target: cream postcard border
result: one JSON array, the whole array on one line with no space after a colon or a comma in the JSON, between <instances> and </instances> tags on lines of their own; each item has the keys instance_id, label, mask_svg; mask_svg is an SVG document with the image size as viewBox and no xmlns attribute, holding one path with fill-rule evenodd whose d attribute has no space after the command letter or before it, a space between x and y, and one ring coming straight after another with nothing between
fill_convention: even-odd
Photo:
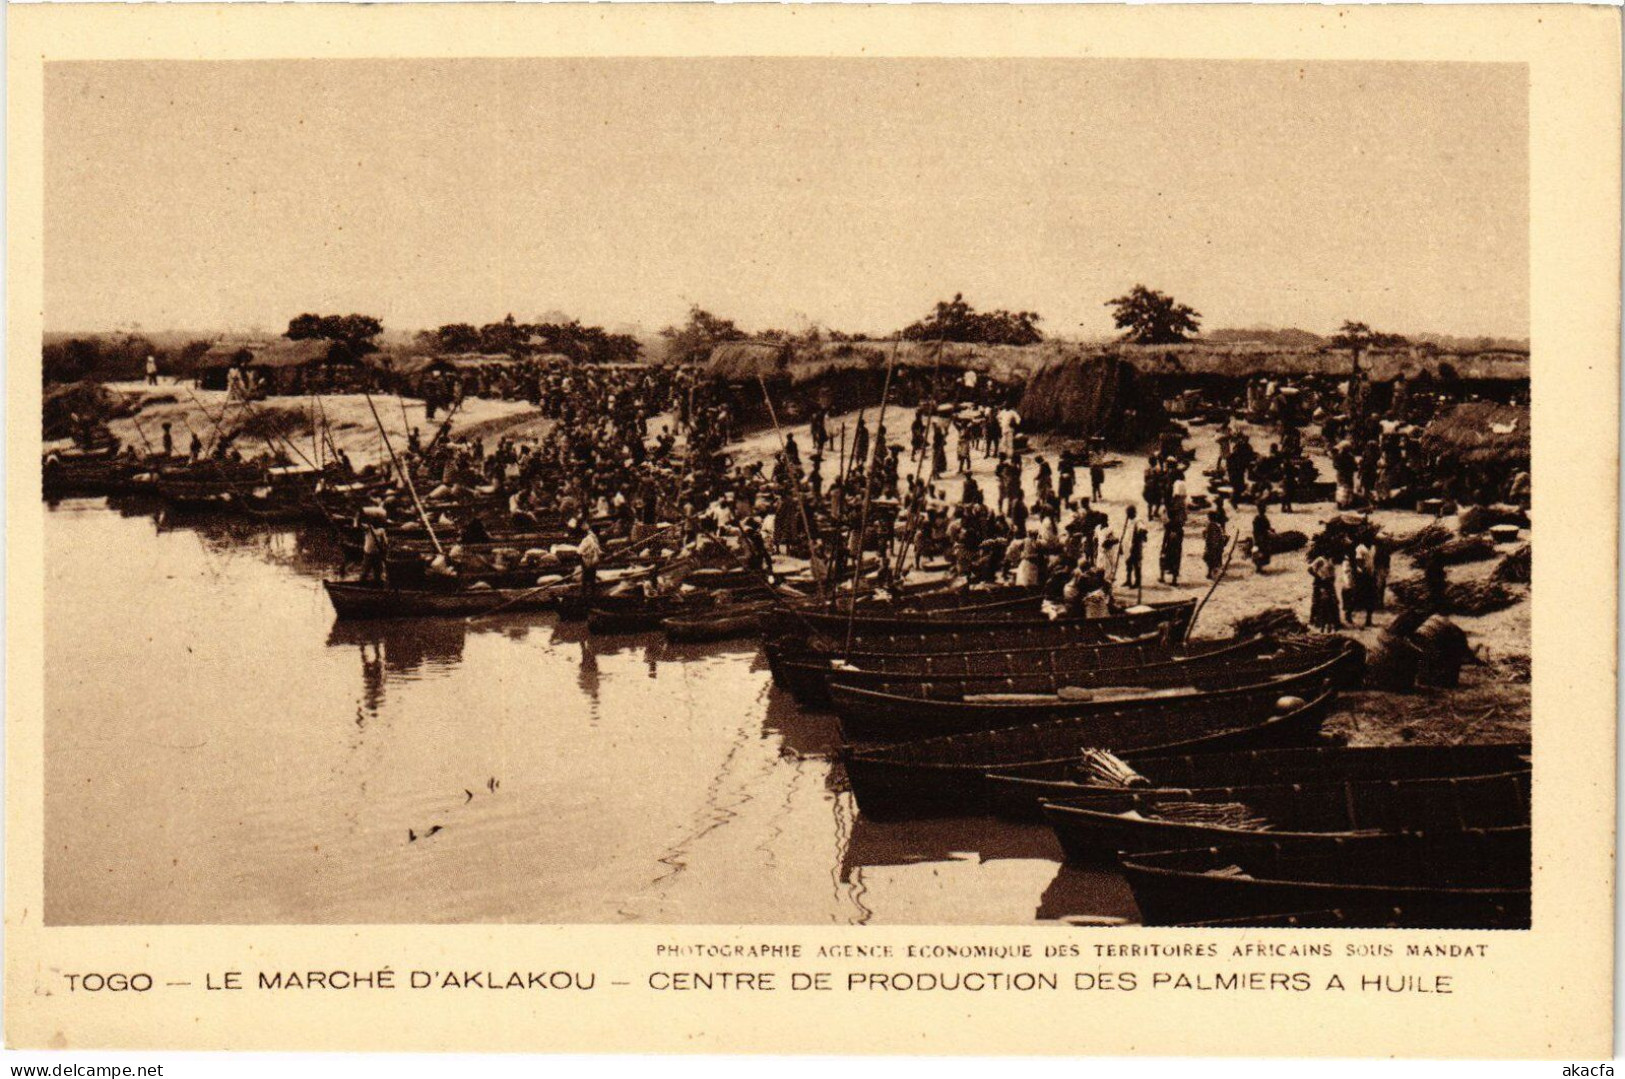
<instances>
[{"instance_id":1,"label":"cream postcard border","mask_svg":"<svg viewBox=\"0 0 1625 1079\"><path fill-rule=\"evenodd\" d=\"M9 8L9 235L5 1041L13 1047L755 1052L873 1052L1602 1057L1611 1054L1620 239L1620 11L1578 7L1378 7L646 6L507 5L27 6ZM1369 968L1395 973L1449 970L1451 995L1285 994L659 994L644 986L658 943L683 941L878 942L1169 942L1199 937L1190 930L882 927L416 926L43 928L42 511L39 494L43 64L53 60L540 56L990 56L1510 62L1529 65L1534 468L1540 523L1533 601L1535 796L1534 930L1518 933L1316 932L1316 939L1488 942L1486 958L1440 965L1401 957ZM169 989L139 995L68 993L64 972L131 969L198 981L225 970L229 970L592 970L631 986L570 996L505 992L232 993ZM1363 967L1337 958L1294 962L1315 974Z\"/></svg>"}]
</instances>

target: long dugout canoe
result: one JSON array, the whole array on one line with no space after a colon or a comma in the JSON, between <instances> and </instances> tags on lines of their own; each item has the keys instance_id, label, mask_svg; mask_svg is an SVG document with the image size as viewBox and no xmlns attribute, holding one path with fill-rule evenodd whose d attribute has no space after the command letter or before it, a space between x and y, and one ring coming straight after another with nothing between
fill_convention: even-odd
<instances>
[{"instance_id":1,"label":"long dugout canoe","mask_svg":"<svg viewBox=\"0 0 1625 1079\"><path fill-rule=\"evenodd\" d=\"M855 624L851 653L905 654L984 651L1123 641L1156 637L1171 645L1184 641L1196 604L1194 598L1165 604L1150 605L1099 618L1033 618L982 620L960 618L914 619L874 619L866 629ZM844 617L783 610L774 613L772 624L764 627L765 636L776 641L782 655L801 654L847 655Z\"/></svg>"},{"instance_id":2,"label":"long dugout canoe","mask_svg":"<svg viewBox=\"0 0 1625 1079\"><path fill-rule=\"evenodd\" d=\"M860 811L875 819L987 814L993 808L986 776L989 771L1016 772L1077 762L1087 749L1108 749L1129 759L1184 753L1311 745L1317 737L1336 693L1329 677L1316 692L1306 694L1303 702L1285 707L1278 690L1254 688L1212 695L1177 710L1139 707L1107 709L1086 717L881 746L849 746L842 754L846 774Z\"/></svg>"},{"instance_id":3,"label":"long dugout canoe","mask_svg":"<svg viewBox=\"0 0 1625 1079\"><path fill-rule=\"evenodd\" d=\"M1531 845L1529 828L1425 834L1406 834L1343 838L1326 847L1306 848L1290 844L1198 848L1124 856L1119 862L1145 924L1166 926L1273 917L1304 911L1338 910L1348 925L1454 929L1528 929L1531 921Z\"/></svg>"},{"instance_id":4,"label":"long dugout canoe","mask_svg":"<svg viewBox=\"0 0 1625 1079\"><path fill-rule=\"evenodd\" d=\"M873 642L896 636L996 636L1022 630L1049 632L1072 629L1104 639L1106 635L1130 635L1167 624L1177 627L1173 639L1182 639L1196 605L1195 598L1147 605L1098 618L1075 615L1048 616L1036 609L1036 604L1028 600L997 603L950 612L899 613L891 615L848 614L798 609L775 613L766 630L774 636L813 636L811 647L818 648L820 638L829 649L843 649L849 633L868 650L894 650L877 648Z\"/></svg>"},{"instance_id":5,"label":"long dugout canoe","mask_svg":"<svg viewBox=\"0 0 1625 1079\"><path fill-rule=\"evenodd\" d=\"M1135 696L1112 695L1094 699L1072 700L1057 696L1038 701L1013 702L933 700L834 686L830 690L833 705L840 718L844 736L848 742L894 742L1033 724L1059 719L1083 719L1104 712L1137 711L1166 715L1201 706L1208 698L1222 699L1256 690L1273 692L1277 697L1310 696L1324 683L1344 688L1357 683L1364 664L1364 649L1356 642L1350 641L1329 657L1314 656L1277 668L1247 685L1219 678L1209 687L1182 685L1145 689Z\"/></svg>"},{"instance_id":6,"label":"long dugout canoe","mask_svg":"<svg viewBox=\"0 0 1625 1079\"><path fill-rule=\"evenodd\" d=\"M487 613L498 608L516 612L548 609L557 601L554 586L519 589L488 588L434 589L397 589L386 586L324 580L323 585L338 617L344 619L428 617L463 617Z\"/></svg>"},{"instance_id":7,"label":"long dugout canoe","mask_svg":"<svg viewBox=\"0 0 1625 1079\"><path fill-rule=\"evenodd\" d=\"M1329 746L1135 758L1130 765L1146 784L1129 787L1088 781L1081 766L1075 763L1030 766L1023 772L990 772L986 778L995 813L1012 819L1040 821L1042 800L1107 808L1126 804L1128 799L1142 792L1173 795L1199 789L1242 788L1286 784L1312 784L1336 781L1396 781L1498 774L1530 768L1529 743L1472 745Z\"/></svg>"},{"instance_id":8,"label":"long dugout canoe","mask_svg":"<svg viewBox=\"0 0 1625 1079\"><path fill-rule=\"evenodd\" d=\"M1015 702L1025 698L1044 701L1067 692L1075 696L1092 691L1123 687L1188 686L1199 689L1252 683L1280 672L1296 670L1343 653L1344 639L1329 637L1278 639L1265 636L1233 641L1229 647L1198 654L1180 654L1160 662L1129 666L1103 667L1096 665L1055 666L1048 670L1019 666L1003 674L953 678L875 675L868 672L836 670L827 675L826 684L847 689L864 689L893 696L924 700L971 701L990 698Z\"/></svg>"},{"instance_id":9,"label":"long dugout canoe","mask_svg":"<svg viewBox=\"0 0 1625 1079\"><path fill-rule=\"evenodd\" d=\"M1374 832L1440 832L1529 826L1530 820L1530 771L1485 776L1342 782L1196 790L1174 794L1132 793L1114 807L1047 801L1042 810L1070 862L1088 864L1113 862L1118 853L1137 853L1193 847L1289 844L1307 847L1328 845L1338 838Z\"/></svg>"},{"instance_id":10,"label":"long dugout canoe","mask_svg":"<svg viewBox=\"0 0 1625 1079\"><path fill-rule=\"evenodd\" d=\"M872 652L854 652L849 660L822 655L790 655L770 646L768 662L775 682L805 704L829 708L829 687L835 684L873 689L883 682L928 682L958 679L1004 679L1014 671L1039 674L1157 665L1255 649L1261 637L1231 637L1172 647L1155 635L1130 640L1075 643L1029 648L1001 648L979 652L928 652L900 655Z\"/></svg>"}]
</instances>

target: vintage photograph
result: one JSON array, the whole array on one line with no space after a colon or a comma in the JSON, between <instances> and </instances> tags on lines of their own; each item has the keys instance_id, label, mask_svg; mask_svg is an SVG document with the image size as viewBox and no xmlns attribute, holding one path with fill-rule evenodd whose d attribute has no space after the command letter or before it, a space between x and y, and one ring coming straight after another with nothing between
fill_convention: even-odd
<instances>
[{"instance_id":1,"label":"vintage photograph","mask_svg":"<svg viewBox=\"0 0 1625 1079\"><path fill-rule=\"evenodd\" d=\"M413 924L1424 928L1531 928L1532 557L1530 73L1524 63L1336 60L583 56L579 58L48 61L43 78L43 917L46 927Z\"/></svg>"}]
</instances>

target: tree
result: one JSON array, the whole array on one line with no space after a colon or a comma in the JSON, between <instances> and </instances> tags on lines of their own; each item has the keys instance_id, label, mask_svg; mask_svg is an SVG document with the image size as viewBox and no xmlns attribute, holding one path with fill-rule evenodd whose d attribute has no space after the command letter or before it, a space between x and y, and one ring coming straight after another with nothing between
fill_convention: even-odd
<instances>
[{"instance_id":1,"label":"tree","mask_svg":"<svg viewBox=\"0 0 1625 1079\"><path fill-rule=\"evenodd\" d=\"M667 326L659 332L668 342L668 356L671 362L679 364L698 363L707 358L712 347L721 342L742 339L747 336L733 321L717 317L694 304L690 309L688 320L681 326Z\"/></svg>"},{"instance_id":2,"label":"tree","mask_svg":"<svg viewBox=\"0 0 1625 1079\"><path fill-rule=\"evenodd\" d=\"M1408 339L1401 335L1374 331L1365 323L1345 320L1338 334L1331 339L1331 347L1346 349L1352 353L1352 371L1358 373L1360 369L1360 359L1362 352L1372 348L1388 348L1403 347L1409 344Z\"/></svg>"},{"instance_id":3,"label":"tree","mask_svg":"<svg viewBox=\"0 0 1625 1079\"><path fill-rule=\"evenodd\" d=\"M1036 312L997 310L979 313L957 292L951 301L937 303L927 317L904 328L902 335L905 339L919 341L939 341L1007 345L1029 345L1041 341L1043 337L1036 325L1042 318Z\"/></svg>"},{"instance_id":4,"label":"tree","mask_svg":"<svg viewBox=\"0 0 1625 1079\"><path fill-rule=\"evenodd\" d=\"M478 351L490 354L505 354L517 356L524 350L529 336L528 328L517 324L511 312L502 321L489 323L481 327L478 332Z\"/></svg>"},{"instance_id":5,"label":"tree","mask_svg":"<svg viewBox=\"0 0 1625 1079\"><path fill-rule=\"evenodd\" d=\"M1117 327L1124 330L1123 341L1142 344L1170 344L1183 342L1199 331L1201 314L1187 305L1176 302L1172 297L1137 283L1126 295L1107 301L1106 306L1114 308L1114 321Z\"/></svg>"},{"instance_id":6,"label":"tree","mask_svg":"<svg viewBox=\"0 0 1625 1079\"><path fill-rule=\"evenodd\" d=\"M292 319L284 335L291 340L329 340L347 347L357 354L373 351L375 347L371 340L383 331L382 323L374 317L359 314L337 315L321 315L306 313Z\"/></svg>"}]
</instances>

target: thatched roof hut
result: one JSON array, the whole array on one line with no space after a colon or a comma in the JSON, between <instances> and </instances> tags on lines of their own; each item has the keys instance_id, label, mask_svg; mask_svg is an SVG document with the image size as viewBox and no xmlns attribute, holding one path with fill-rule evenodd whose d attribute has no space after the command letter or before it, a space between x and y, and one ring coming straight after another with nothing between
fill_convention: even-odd
<instances>
[{"instance_id":1,"label":"thatched roof hut","mask_svg":"<svg viewBox=\"0 0 1625 1079\"><path fill-rule=\"evenodd\" d=\"M1053 361L1042 368L1027 382L1018 406L1025 430L1057 430L1081 437L1101 437L1116 445L1134 445L1159 432L1165 419L1161 402L1148 381L1133 364L1117 356L1103 355Z\"/></svg>"},{"instance_id":2,"label":"thatched roof hut","mask_svg":"<svg viewBox=\"0 0 1625 1079\"><path fill-rule=\"evenodd\" d=\"M1456 405L1430 422L1423 430L1422 441L1425 447L1437 456L1476 465L1497 464L1523 467L1530 461L1530 411L1527 407L1486 402L1467 402Z\"/></svg>"},{"instance_id":3,"label":"thatched roof hut","mask_svg":"<svg viewBox=\"0 0 1625 1079\"><path fill-rule=\"evenodd\" d=\"M788 344L777 342L742 340L721 343L713 347L705 367L705 374L711 378L727 382L741 382L772 378L784 373L790 366L792 351Z\"/></svg>"}]
</instances>

